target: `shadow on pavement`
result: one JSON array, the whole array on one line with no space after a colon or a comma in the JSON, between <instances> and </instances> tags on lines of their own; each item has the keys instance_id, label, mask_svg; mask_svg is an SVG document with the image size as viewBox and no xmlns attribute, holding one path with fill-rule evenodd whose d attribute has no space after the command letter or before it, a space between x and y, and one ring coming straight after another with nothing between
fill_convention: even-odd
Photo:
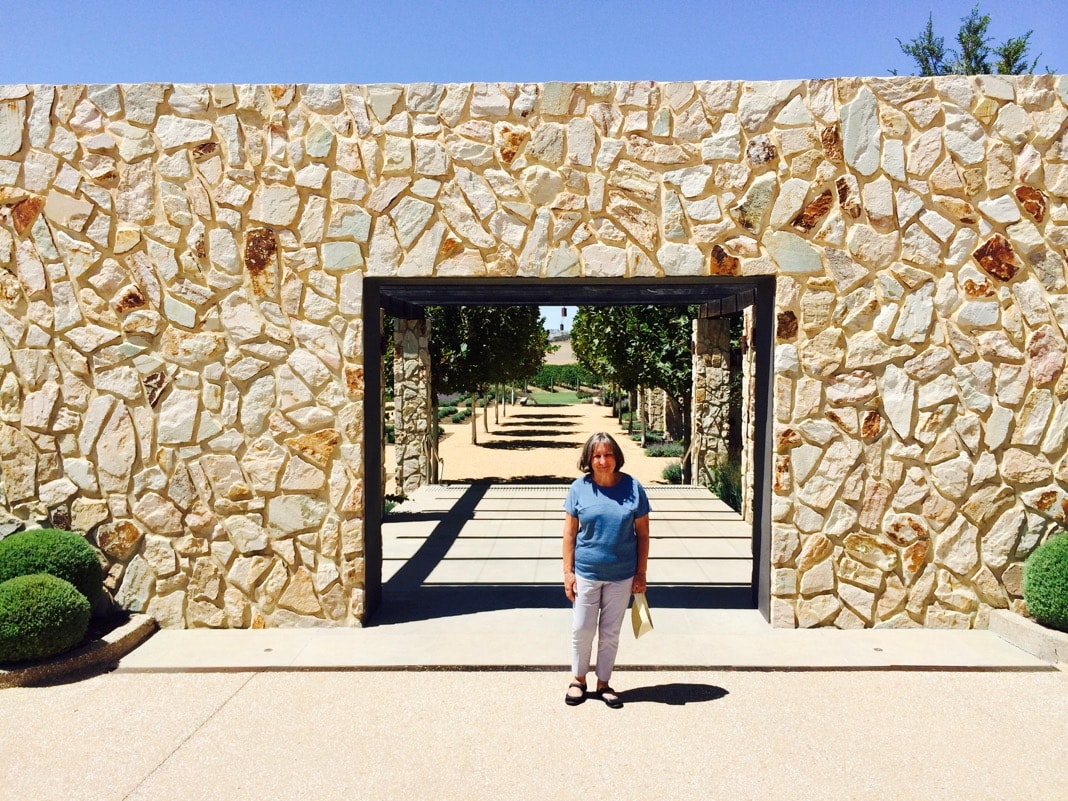
<instances>
[{"instance_id":1,"label":"shadow on pavement","mask_svg":"<svg viewBox=\"0 0 1068 801\"><path fill-rule=\"evenodd\" d=\"M626 704L635 703L658 703L672 705L681 705L719 700L729 694L724 688L714 685L691 683L672 683L645 687L640 687L618 692L620 700Z\"/></svg>"},{"instance_id":2,"label":"shadow on pavement","mask_svg":"<svg viewBox=\"0 0 1068 801\"><path fill-rule=\"evenodd\" d=\"M559 435L564 435L566 432L552 428L547 430L536 428L513 428L509 427L499 433L499 436L506 437L516 437L520 438L527 437L541 437Z\"/></svg>"},{"instance_id":3,"label":"shadow on pavement","mask_svg":"<svg viewBox=\"0 0 1068 801\"><path fill-rule=\"evenodd\" d=\"M514 426L551 428L572 427L577 427L578 423L569 418L558 416L542 416L534 419L530 416L518 415L513 415L513 417L522 417L527 418L516 422L509 421L501 423L502 427L507 428Z\"/></svg>"},{"instance_id":4,"label":"shadow on pavement","mask_svg":"<svg viewBox=\"0 0 1068 801\"><path fill-rule=\"evenodd\" d=\"M480 444L479 447L489 450L521 450L544 449L564 449L572 451L576 450L576 445L573 443L561 442L550 440L527 440L507 441L502 440Z\"/></svg>"}]
</instances>

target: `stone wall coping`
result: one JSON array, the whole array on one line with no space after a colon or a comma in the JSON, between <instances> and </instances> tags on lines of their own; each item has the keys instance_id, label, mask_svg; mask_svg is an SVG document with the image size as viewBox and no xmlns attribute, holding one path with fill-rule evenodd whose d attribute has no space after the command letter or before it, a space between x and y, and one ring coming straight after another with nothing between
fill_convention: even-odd
<instances>
[{"instance_id":1,"label":"stone wall coping","mask_svg":"<svg viewBox=\"0 0 1068 801\"><path fill-rule=\"evenodd\" d=\"M1068 667L1068 632L1061 632L1044 626L1029 618L1007 609L996 609L990 611L988 628L1010 643L1051 664L1059 664Z\"/></svg>"}]
</instances>

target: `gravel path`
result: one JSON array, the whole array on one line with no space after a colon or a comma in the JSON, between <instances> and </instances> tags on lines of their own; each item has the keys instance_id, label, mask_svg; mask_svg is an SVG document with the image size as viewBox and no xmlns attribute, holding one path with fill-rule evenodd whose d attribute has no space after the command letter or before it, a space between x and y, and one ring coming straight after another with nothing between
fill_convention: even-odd
<instances>
[{"instance_id":1,"label":"gravel path","mask_svg":"<svg viewBox=\"0 0 1068 801\"><path fill-rule=\"evenodd\" d=\"M577 464L582 444L593 433L606 430L617 439L625 454L625 470L645 484L665 483L661 475L663 468L673 460L666 457L650 457L631 439L613 416L611 408L586 403L574 405L506 406L498 418L493 407L489 408L489 433L485 431L482 409L478 413L478 445L471 444L471 420L459 424L443 421L444 436L439 445L439 455L443 461L441 477L443 482L464 482L476 480L488 480L533 483L568 483L579 474ZM388 479L391 483L395 467L393 449L387 447L386 460Z\"/></svg>"}]
</instances>

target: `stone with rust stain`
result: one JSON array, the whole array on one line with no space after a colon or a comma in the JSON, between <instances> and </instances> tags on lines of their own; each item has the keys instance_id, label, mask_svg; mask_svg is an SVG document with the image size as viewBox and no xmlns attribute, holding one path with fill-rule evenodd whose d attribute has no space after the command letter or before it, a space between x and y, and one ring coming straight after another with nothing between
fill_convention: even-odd
<instances>
[{"instance_id":1,"label":"stone with rust stain","mask_svg":"<svg viewBox=\"0 0 1068 801\"><path fill-rule=\"evenodd\" d=\"M711 251L710 272L713 275L727 275L736 276L740 274L740 261L737 257L731 256L721 245L714 245Z\"/></svg>"},{"instance_id":2,"label":"stone with rust stain","mask_svg":"<svg viewBox=\"0 0 1068 801\"><path fill-rule=\"evenodd\" d=\"M1045 197L1042 192L1032 187L1026 186L1022 186L1013 191L1026 212L1038 223L1043 222L1047 209L1047 202Z\"/></svg>"},{"instance_id":3,"label":"stone with rust stain","mask_svg":"<svg viewBox=\"0 0 1068 801\"><path fill-rule=\"evenodd\" d=\"M926 540L929 536L927 527L921 518L909 515L891 515L884 530L887 537L892 543L903 547L918 541Z\"/></svg>"},{"instance_id":4,"label":"stone with rust stain","mask_svg":"<svg viewBox=\"0 0 1068 801\"><path fill-rule=\"evenodd\" d=\"M40 198L36 197L30 197L20 202L13 207L11 211L11 218L12 224L19 236L24 235L26 231L30 229L44 205L44 201Z\"/></svg>"},{"instance_id":5,"label":"stone with rust stain","mask_svg":"<svg viewBox=\"0 0 1068 801\"><path fill-rule=\"evenodd\" d=\"M170 380L168 374L164 371L157 371L143 377L142 381L148 402L150 406L154 409Z\"/></svg>"},{"instance_id":6,"label":"stone with rust stain","mask_svg":"<svg viewBox=\"0 0 1068 801\"><path fill-rule=\"evenodd\" d=\"M459 240L453 237L446 235L442 240L438 255L440 259L446 259L458 253L463 251L463 243Z\"/></svg>"},{"instance_id":7,"label":"stone with rust stain","mask_svg":"<svg viewBox=\"0 0 1068 801\"><path fill-rule=\"evenodd\" d=\"M786 428L779 433L777 439L777 449L780 453L802 444L803 441L798 433L793 428Z\"/></svg>"},{"instance_id":8,"label":"stone with rust stain","mask_svg":"<svg viewBox=\"0 0 1068 801\"><path fill-rule=\"evenodd\" d=\"M843 210L845 212L855 219L859 217L862 211L862 207L860 202L855 179L851 180L844 176L837 178L835 183L839 204Z\"/></svg>"},{"instance_id":9,"label":"stone with rust stain","mask_svg":"<svg viewBox=\"0 0 1068 801\"><path fill-rule=\"evenodd\" d=\"M95 533L97 544L104 553L113 558L123 561L128 559L136 552L144 533L134 524L127 520L119 520L99 527Z\"/></svg>"},{"instance_id":10,"label":"stone with rust stain","mask_svg":"<svg viewBox=\"0 0 1068 801\"><path fill-rule=\"evenodd\" d=\"M827 160L834 164L842 164L844 159L842 142L841 137L840 127L837 123L822 130L820 137L823 150Z\"/></svg>"},{"instance_id":11,"label":"stone with rust stain","mask_svg":"<svg viewBox=\"0 0 1068 801\"><path fill-rule=\"evenodd\" d=\"M796 230L806 233L814 228L830 209L834 199L831 190L826 190L805 207L794 219L791 224Z\"/></svg>"},{"instance_id":12,"label":"stone with rust stain","mask_svg":"<svg viewBox=\"0 0 1068 801\"><path fill-rule=\"evenodd\" d=\"M196 145L193 149L193 155L195 160L199 161L207 158L213 155L217 152L219 147L218 143L211 141Z\"/></svg>"},{"instance_id":13,"label":"stone with rust stain","mask_svg":"<svg viewBox=\"0 0 1068 801\"><path fill-rule=\"evenodd\" d=\"M778 339L784 340L788 340L796 338L798 331L798 321L796 315L793 311L788 310L779 313L777 316L777 322L776 335Z\"/></svg>"},{"instance_id":14,"label":"stone with rust stain","mask_svg":"<svg viewBox=\"0 0 1068 801\"><path fill-rule=\"evenodd\" d=\"M142 292L137 287L129 287L119 298L114 305L114 311L118 314L122 314L143 307L146 301Z\"/></svg>"},{"instance_id":15,"label":"stone with rust stain","mask_svg":"<svg viewBox=\"0 0 1068 801\"><path fill-rule=\"evenodd\" d=\"M752 166L761 166L770 162L777 157L777 151L770 137L766 135L761 135L753 138L747 146L747 158Z\"/></svg>"},{"instance_id":16,"label":"stone with rust stain","mask_svg":"<svg viewBox=\"0 0 1068 801\"><path fill-rule=\"evenodd\" d=\"M357 367L346 367L345 371L346 385L350 396L354 397L362 397L364 390L364 373L363 368Z\"/></svg>"},{"instance_id":17,"label":"stone with rust stain","mask_svg":"<svg viewBox=\"0 0 1068 801\"><path fill-rule=\"evenodd\" d=\"M928 540L920 540L908 546L904 551L902 559L903 566L908 573L915 574L919 572L923 567L926 561L926 557L930 546Z\"/></svg>"},{"instance_id":18,"label":"stone with rust stain","mask_svg":"<svg viewBox=\"0 0 1068 801\"><path fill-rule=\"evenodd\" d=\"M251 276L254 292L260 297L270 294L275 282L272 267L278 248L277 238L273 229L267 228L257 228L249 231L246 236L244 259L246 268Z\"/></svg>"},{"instance_id":19,"label":"stone with rust stain","mask_svg":"<svg viewBox=\"0 0 1068 801\"><path fill-rule=\"evenodd\" d=\"M974 257L984 271L993 277L1002 281L1011 281L1021 267L1014 250L1006 238L1000 234L995 234L974 253Z\"/></svg>"},{"instance_id":20,"label":"stone with rust stain","mask_svg":"<svg viewBox=\"0 0 1068 801\"><path fill-rule=\"evenodd\" d=\"M319 467L325 469L329 467L335 449L340 440L340 433L334 429L326 429L321 431L292 438L285 440L286 444L310 462Z\"/></svg>"},{"instance_id":21,"label":"stone with rust stain","mask_svg":"<svg viewBox=\"0 0 1068 801\"><path fill-rule=\"evenodd\" d=\"M871 410L865 414L861 429L863 439L873 440L879 437L884 431L883 418L877 411Z\"/></svg>"},{"instance_id":22,"label":"stone with rust stain","mask_svg":"<svg viewBox=\"0 0 1068 801\"><path fill-rule=\"evenodd\" d=\"M993 297L996 293L994 286L987 280L977 283L973 280L969 278L964 280L963 285L963 290L966 297L971 298L986 298Z\"/></svg>"},{"instance_id":23,"label":"stone with rust stain","mask_svg":"<svg viewBox=\"0 0 1068 801\"><path fill-rule=\"evenodd\" d=\"M503 164L509 165L513 162L529 135L529 131L522 131L503 126L498 133L497 149L499 158Z\"/></svg>"},{"instance_id":24,"label":"stone with rust stain","mask_svg":"<svg viewBox=\"0 0 1068 801\"><path fill-rule=\"evenodd\" d=\"M792 486L791 465L791 460L789 454L776 456L774 468L773 488L775 492L781 494L790 492Z\"/></svg>"}]
</instances>

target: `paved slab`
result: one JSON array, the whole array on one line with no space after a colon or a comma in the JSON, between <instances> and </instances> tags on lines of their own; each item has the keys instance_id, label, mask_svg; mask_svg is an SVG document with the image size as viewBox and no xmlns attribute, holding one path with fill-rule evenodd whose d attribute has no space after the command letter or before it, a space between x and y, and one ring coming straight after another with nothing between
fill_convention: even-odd
<instances>
[{"instance_id":1,"label":"paved slab","mask_svg":"<svg viewBox=\"0 0 1068 801\"><path fill-rule=\"evenodd\" d=\"M568 609L515 609L487 611L357 629L283 629L248 631L195 630L161 631L121 661L118 672L227 671L257 670L478 669L567 670L570 614ZM779 670L912 668L917 669L1050 670L1049 664L987 631L890 630L783 630L770 628L755 610L654 609L655 631L637 641L625 630L619 656L619 670L683 669Z\"/></svg>"}]
</instances>

